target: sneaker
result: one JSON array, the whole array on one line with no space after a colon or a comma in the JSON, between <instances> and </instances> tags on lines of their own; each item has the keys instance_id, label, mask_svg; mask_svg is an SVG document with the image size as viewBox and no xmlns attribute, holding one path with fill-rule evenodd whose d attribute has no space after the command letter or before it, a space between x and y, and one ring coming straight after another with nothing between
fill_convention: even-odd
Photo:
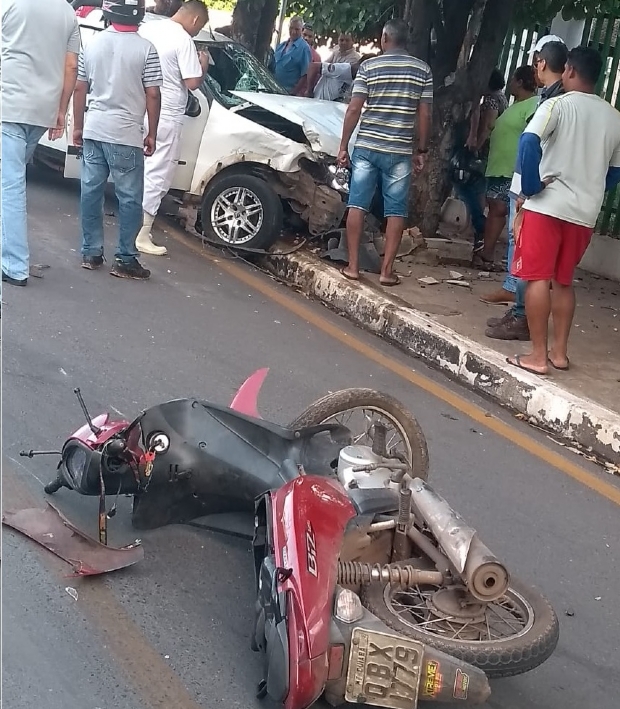
<instances>
[{"instance_id":1,"label":"sneaker","mask_svg":"<svg viewBox=\"0 0 620 709\"><path fill-rule=\"evenodd\" d=\"M116 259L115 263L110 272L114 276L121 278L129 278L139 280L146 280L150 278L151 272L147 269L143 268L136 258L135 258L128 262L127 262Z\"/></svg>"},{"instance_id":2,"label":"sneaker","mask_svg":"<svg viewBox=\"0 0 620 709\"><path fill-rule=\"evenodd\" d=\"M94 270L99 269L103 265L104 261L104 256L85 256L82 260L82 268L89 270Z\"/></svg>"},{"instance_id":3,"label":"sneaker","mask_svg":"<svg viewBox=\"0 0 620 709\"><path fill-rule=\"evenodd\" d=\"M512 308L509 308L502 317L492 317L488 319L486 323L488 328L493 328L498 326L502 324L509 319L513 317L514 313Z\"/></svg>"},{"instance_id":4,"label":"sneaker","mask_svg":"<svg viewBox=\"0 0 620 709\"><path fill-rule=\"evenodd\" d=\"M502 322L494 327L489 327L484 334L491 339L507 340L530 341L530 336L529 329L526 317L517 317L510 313L510 316L504 318Z\"/></svg>"},{"instance_id":5,"label":"sneaker","mask_svg":"<svg viewBox=\"0 0 620 709\"><path fill-rule=\"evenodd\" d=\"M2 270L2 282L15 286L23 287L27 286L28 278L20 279L16 279L11 277Z\"/></svg>"}]
</instances>

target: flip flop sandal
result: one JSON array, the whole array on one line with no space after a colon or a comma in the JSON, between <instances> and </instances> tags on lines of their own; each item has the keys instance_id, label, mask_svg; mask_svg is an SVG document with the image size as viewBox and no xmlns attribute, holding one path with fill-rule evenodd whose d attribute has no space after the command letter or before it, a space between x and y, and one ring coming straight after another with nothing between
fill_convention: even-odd
<instances>
[{"instance_id":1,"label":"flip flop sandal","mask_svg":"<svg viewBox=\"0 0 620 709\"><path fill-rule=\"evenodd\" d=\"M556 366L550 358L548 360L549 363L555 370L560 371L569 371L570 367L570 361L567 356L567 364L564 366Z\"/></svg>"},{"instance_id":2,"label":"flip flop sandal","mask_svg":"<svg viewBox=\"0 0 620 709\"><path fill-rule=\"evenodd\" d=\"M347 273L345 269L347 267L342 267L344 268L340 269L340 274L346 278L347 280L354 281L358 281L360 277L355 277Z\"/></svg>"},{"instance_id":3,"label":"flip flop sandal","mask_svg":"<svg viewBox=\"0 0 620 709\"><path fill-rule=\"evenodd\" d=\"M392 287L400 285L401 281L399 277L395 275L393 279L387 280L379 280L380 285L384 286L385 287Z\"/></svg>"},{"instance_id":4,"label":"flip flop sandal","mask_svg":"<svg viewBox=\"0 0 620 709\"><path fill-rule=\"evenodd\" d=\"M521 355L516 355L512 358L506 358L506 362L509 364L529 373L539 376L545 376L548 374L545 372L540 372L533 369L521 363Z\"/></svg>"}]
</instances>

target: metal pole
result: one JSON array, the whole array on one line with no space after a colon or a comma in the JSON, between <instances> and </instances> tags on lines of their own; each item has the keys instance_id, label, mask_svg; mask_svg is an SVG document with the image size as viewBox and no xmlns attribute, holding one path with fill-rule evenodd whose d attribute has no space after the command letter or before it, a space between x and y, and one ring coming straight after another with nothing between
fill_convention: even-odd
<instances>
[{"instance_id":1,"label":"metal pole","mask_svg":"<svg viewBox=\"0 0 620 709\"><path fill-rule=\"evenodd\" d=\"M285 16L288 4L288 0L281 0L280 13L279 11L276 45L281 42L283 25L284 25Z\"/></svg>"}]
</instances>

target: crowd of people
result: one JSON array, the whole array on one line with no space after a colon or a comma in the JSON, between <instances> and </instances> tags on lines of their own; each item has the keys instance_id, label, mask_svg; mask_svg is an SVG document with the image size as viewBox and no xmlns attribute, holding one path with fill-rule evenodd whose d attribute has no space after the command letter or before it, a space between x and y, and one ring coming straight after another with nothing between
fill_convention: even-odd
<instances>
[{"instance_id":1,"label":"crowd of people","mask_svg":"<svg viewBox=\"0 0 620 709\"><path fill-rule=\"evenodd\" d=\"M157 0L156 10L165 20L142 24L145 0L102 0L108 27L82 49L75 12L65 0L4 0L2 14L2 281L15 286L27 285L29 265L26 213L26 166L45 131L53 141L63 135L68 104L73 96L74 115L72 143L82 149L81 206L82 267L93 270L104 266L103 202L105 185L111 176L119 203L119 237L111 275L144 280L151 275L136 258L140 252L161 256L167 250L152 243L151 228L161 202L169 188L179 159L180 137L189 91L202 85L212 60L207 52L197 52L193 40L209 20L207 6L200 0ZM479 107L474 113L463 145L476 160L477 170L464 170L455 188L469 209L474 230L473 266L495 271L495 249L502 230L508 225L507 276L501 288L482 297L485 302L512 306L502 318L490 318L486 334L493 339L532 340L532 353L508 359L511 364L537 374L570 367L567 345L575 307L573 273L589 244L606 191L620 183L620 113L594 92L604 66L600 54L587 46L568 49L559 37L546 36L532 50L530 64L519 67L510 79L507 93L501 72L494 69ZM343 32L325 63L315 50L313 28L297 16L289 23L289 38L276 46L270 66L280 84L292 94L348 102L337 163L351 171L346 229L349 261L342 274L353 281L359 278L358 253L366 214L379 191L386 221L386 243L380 278L384 286L399 285L393 266L408 215L412 174L423 172L431 138L433 82L430 66L407 52L408 28L404 21L389 20L382 31L380 56L362 57L355 49L352 35ZM553 315L554 343L548 348L548 316ZM358 126L354 147L349 145Z\"/></svg>"}]
</instances>

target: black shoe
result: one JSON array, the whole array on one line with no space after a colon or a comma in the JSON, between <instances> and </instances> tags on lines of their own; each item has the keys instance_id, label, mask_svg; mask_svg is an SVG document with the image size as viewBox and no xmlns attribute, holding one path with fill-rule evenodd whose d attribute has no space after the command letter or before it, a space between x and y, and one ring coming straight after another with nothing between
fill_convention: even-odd
<instances>
[{"instance_id":1,"label":"black shoe","mask_svg":"<svg viewBox=\"0 0 620 709\"><path fill-rule=\"evenodd\" d=\"M115 263L110 272L114 276L121 278L129 278L139 280L146 280L150 278L151 272L147 269L143 268L136 258L135 258L128 262L126 262L116 259Z\"/></svg>"},{"instance_id":2,"label":"black shoe","mask_svg":"<svg viewBox=\"0 0 620 709\"><path fill-rule=\"evenodd\" d=\"M2 270L2 281L10 285L23 287L27 285L28 278L21 279L15 279L9 276Z\"/></svg>"},{"instance_id":3,"label":"black shoe","mask_svg":"<svg viewBox=\"0 0 620 709\"><path fill-rule=\"evenodd\" d=\"M82 268L89 270L97 270L103 265L104 261L104 256L85 256L82 260Z\"/></svg>"},{"instance_id":4,"label":"black shoe","mask_svg":"<svg viewBox=\"0 0 620 709\"><path fill-rule=\"evenodd\" d=\"M505 313L502 317L492 317L488 319L486 323L488 328L493 328L502 325L509 320L514 316L514 310L511 306Z\"/></svg>"}]
</instances>

